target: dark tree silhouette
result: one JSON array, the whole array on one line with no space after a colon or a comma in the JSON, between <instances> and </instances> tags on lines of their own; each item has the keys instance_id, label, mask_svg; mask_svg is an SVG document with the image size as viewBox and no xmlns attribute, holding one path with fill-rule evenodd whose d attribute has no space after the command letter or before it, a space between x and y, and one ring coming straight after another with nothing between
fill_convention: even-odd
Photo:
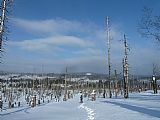
<instances>
[{"instance_id":1,"label":"dark tree silhouette","mask_svg":"<svg viewBox=\"0 0 160 120\"><path fill-rule=\"evenodd\" d=\"M139 20L138 30L142 36L146 37L150 37L159 42L160 42L160 15L155 15L153 14L153 10L151 8L145 7L144 6L142 13L143 11L143 14L140 21Z\"/></svg>"}]
</instances>

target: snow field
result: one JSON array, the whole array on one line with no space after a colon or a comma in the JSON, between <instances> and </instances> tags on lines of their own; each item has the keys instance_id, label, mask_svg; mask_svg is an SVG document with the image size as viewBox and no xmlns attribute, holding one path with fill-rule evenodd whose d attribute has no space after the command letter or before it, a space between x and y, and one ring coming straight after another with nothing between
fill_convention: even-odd
<instances>
[{"instance_id":1,"label":"snow field","mask_svg":"<svg viewBox=\"0 0 160 120\"><path fill-rule=\"evenodd\" d=\"M83 103L79 103L80 101L79 95L75 95L73 99L70 99L66 101L55 102L54 100L47 103L42 104L33 108L24 106L19 107L5 110L1 112L0 113L0 120L53 120L160 120L160 94L155 95L147 91L148 92L136 93L130 93L130 98L128 99L124 99L123 96L118 96L118 98L96 98L96 101L91 101L86 98L83 99Z\"/></svg>"}]
</instances>

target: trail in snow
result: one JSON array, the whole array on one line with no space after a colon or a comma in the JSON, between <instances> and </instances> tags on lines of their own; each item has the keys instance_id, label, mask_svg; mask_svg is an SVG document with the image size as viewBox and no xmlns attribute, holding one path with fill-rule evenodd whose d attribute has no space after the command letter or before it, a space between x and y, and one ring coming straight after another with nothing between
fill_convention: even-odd
<instances>
[{"instance_id":1,"label":"trail in snow","mask_svg":"<svg viewBox=\"0 0 160 120\"><path fill-rule=\"evenodd\" d=\"M95 100L97 101L90 101L89 102L87 98L84 98L84 103L79 103L79 95L75 95L74 99L70 99L65 102L62 101L58 102L52 101L48 103L47 100L45 103L35 107L34 108L28 107L28 104L21 104L24 106L19 107L15 107L11 109L3 109L3 111L0 111L0 120L33 120L31 119L38 120L124 120L124 118L127 120L160 120L160 94L154 95L156 94L148 93L150 91L147 91L143 93L130 93L130 97L127 99L122 98L124 97L119 96L116 98L105 98L105 99L100 97ZM8 105L5 102L6 106Z\"/></svg>"},{"instance_id":2,"label":"trail in snow","mask_svg":"<svg viewBox=\"0 0 160 120\"><path fill-rule=\"evenodd\" d=\"M95 115L94 117L95 113L94 110L86 106L83 105L86 103L82 103L79 107L79 108L84 109L87 113L88 117L87 115L87 120L94 120L95 119Z\"/></svg>"}]
</instances>

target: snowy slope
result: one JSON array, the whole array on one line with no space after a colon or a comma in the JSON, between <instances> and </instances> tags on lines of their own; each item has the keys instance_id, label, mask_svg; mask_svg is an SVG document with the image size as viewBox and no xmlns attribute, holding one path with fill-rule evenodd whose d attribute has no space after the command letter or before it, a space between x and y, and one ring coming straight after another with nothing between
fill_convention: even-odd
<instances>
[{"instance_id":1,"label":"snowy slope","mask_svg":"<svg viewBox=\"0 0 160 120\"><path fill-rule=\"evenodd\" d=\"M79 96L77 95L72 99L69 100L65 102L63 101L58 102L52 101L49 103L42 104L39 106L33 108L26 106L11 109L0 112L0 120L160 120L160 94L156 95L152 94L149 90L149 92L138 93L134 93L130 94L130 98L128 99L124 99L120 96L117 98L111 98L113 99L105 98L97 98L96 101L88 101L88 97L84 99L84 103L79 103Z\"/></svg>"}]
</instances>

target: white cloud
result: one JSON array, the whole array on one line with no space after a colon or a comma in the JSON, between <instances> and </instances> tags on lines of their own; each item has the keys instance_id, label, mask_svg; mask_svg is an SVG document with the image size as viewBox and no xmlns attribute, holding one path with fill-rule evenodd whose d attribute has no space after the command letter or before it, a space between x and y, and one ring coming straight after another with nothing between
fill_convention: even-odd
<instances>
[{"instance_id":1,"label":"white cloud","mask_svg":"<svg viewBox=\"0 0 160 120\"><path fill-rule=\"evenodd\" d=\"M85 23L77 21L71 21L63 19L39 20L32 20L14 19L14 24L21 28L26 30L34 34L45 34L45 37L36 39L21 40L17 41L16 40L8 42L8 46L11 52L9 54L15 54L16 51L12 50L16 48L23 53L15 57L13 55L6 61L10 68L23 68L25 69L20 71L31 71L34 65L37 69L37 71L40 71L39 66L43 65L46 66L46 71L59 72L67 66L69 67L71 66L77 70L74 71L82 71L107 72L107 40L106 34L103 28L99 28L93 23ZM155 61L160 61L160 56L159 58L160 51L154 50L151 46L147 47L135 43L134 47L129 54L129 61L130 71L137 73L143 74L151 72L151 64ZM123 32L117 27L112 26L111 29L113 40L111 40L111 64L112 64L111 68L113 72L115 68L119 71L123 70L122 69L122 60L124 52L124 47L122 39L123 39ZM26 51L29 51L30 57L36 56L37 59L29 59ZM37 51L42 53L39 55L36 53ZM52 56L55 52L58 56ZM17 57L24 59L17 60ZM133 71L134 68L137 71Z\"/></svg>"},{"instance_id":2,"label":"white cloud","mask_svg":"<svg viewBox=\"0 0 160 120\"><path fill-rule=\"evenodd\" d=\"M82 34L82 33L86 35L86 34L90 33L94 34L95 30L99 27L93 23L89 22L83 23L85 22L72 21L74 20L70 21L65 19L55 18L57 19L40 20L28 20L16 18L13 18L12 20L14 24L18 27L20 27L28 31L29 32L35 32L36 34L39 33L55 35L64 34L77 33L77 32Z\"/></svg>"},{"instance_id":3,"label":"white cloud","mask_svg":"<svg viewBox=\"0 0 160 120\"><path fill-rule=\"evenodd\" d=\"M49 49L50 46L54 47L64 45L64 46L68 46L72 47L73 46L85 48L86 47L93 47L94 45L94 43L93 43L89 40L82 39L74 36L55 36L51 37L38 39L18 41L10 41L9 44L13 46L17 46L23 49L30 50L42 50L42 51L46 49Z\"/></svg>"},{"instance_id":4,"label":"white cloud","mask_svg":"<svg viewBox=\"0 0 160 120\"><path fill-rule=\"evenodd\" d=\"M137 45L135 47L130 50L132 50L129 54L129 60L131 64L130 65L131 68L130 69L132 72L140 74L152 74L152 71L153 67L152 69L153 64L159 64L160 59L159 54L160 56L160 51L157 50L153 48L145 46L141 46Z\"/></svg>"},{"instance_id":5,"label":"white cloud","mask_svg":"<svg viewBox=\"0 0 160 120\"><path fill-rule=\"evenodd\" d=\"M85 56L83 55L88 56L92 56L90 55L95 56L101 56L101 58L104 54L105 56L105 51L100 50L102 49L92 48L87 48L83 50L75 51L72 53L76 54L81 55Z\"/></svg>"}]
</instances>

